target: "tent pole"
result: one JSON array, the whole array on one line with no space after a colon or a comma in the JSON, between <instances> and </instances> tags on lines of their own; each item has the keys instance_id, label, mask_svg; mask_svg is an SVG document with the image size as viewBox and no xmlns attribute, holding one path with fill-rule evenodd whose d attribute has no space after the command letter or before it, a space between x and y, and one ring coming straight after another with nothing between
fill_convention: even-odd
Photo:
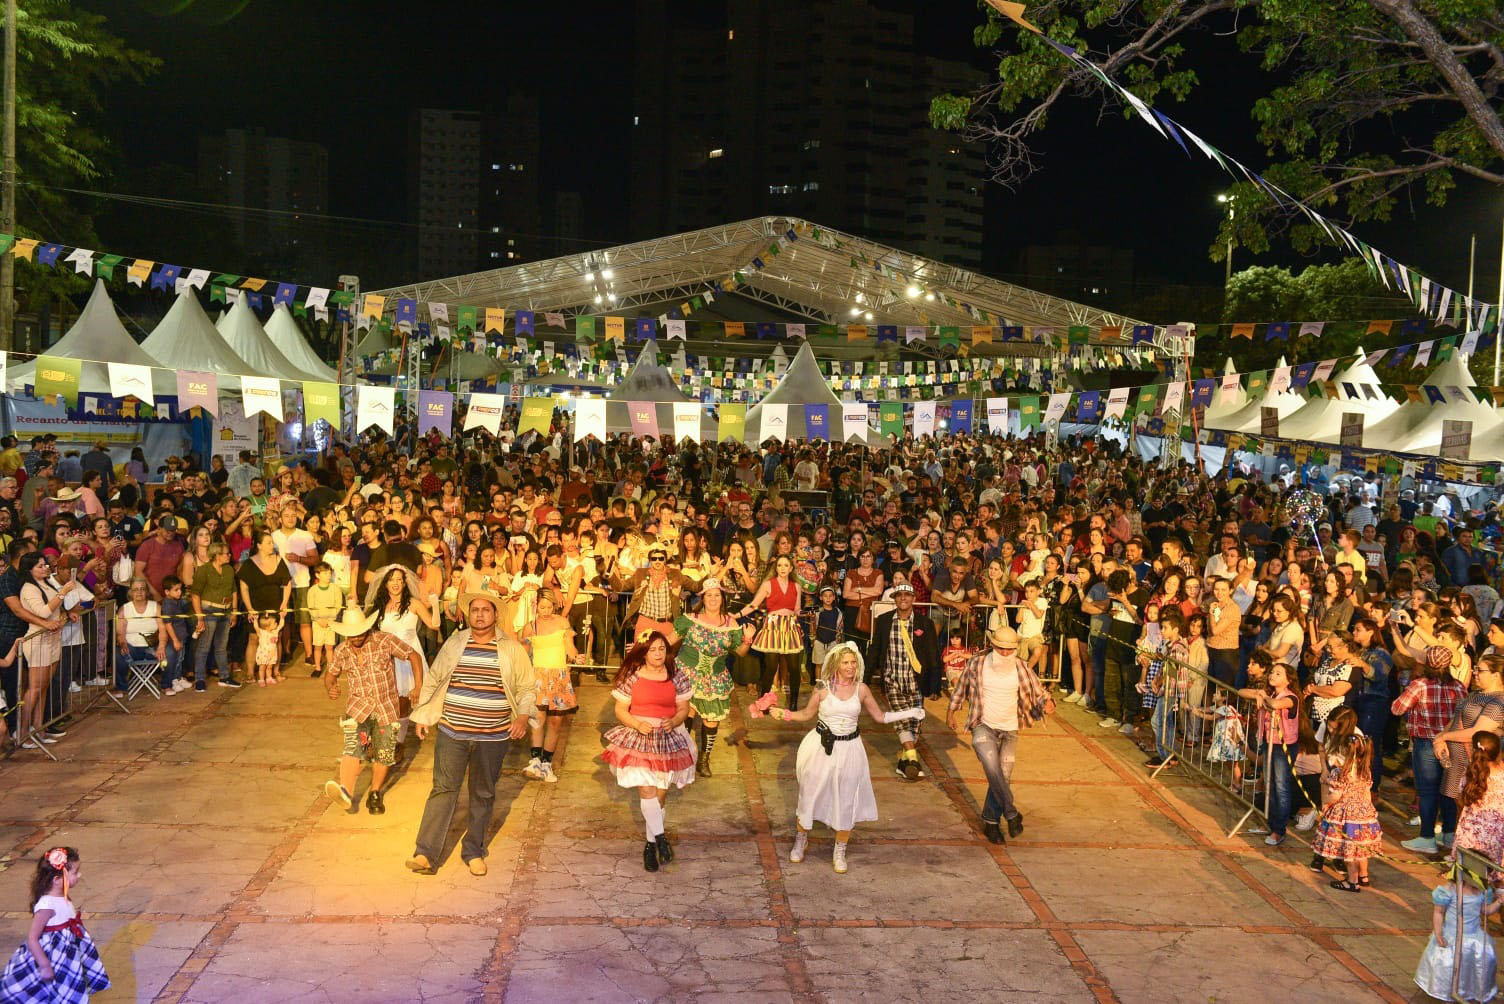
<instances>
[{"instance_id":1,"label":"tent pole","mask_svg":"<svg viewBox=\"0 0 1504 1004\"><path fill-rule=\"evenodd\" d=\"M1494 348L1493 386L1498 386L1500 379L1501 348L1500 342L1504 337L1504 221L1501 221L1501 253L1499 295L1496 308L1498 324Z\"/></svg>"}]
</instances>

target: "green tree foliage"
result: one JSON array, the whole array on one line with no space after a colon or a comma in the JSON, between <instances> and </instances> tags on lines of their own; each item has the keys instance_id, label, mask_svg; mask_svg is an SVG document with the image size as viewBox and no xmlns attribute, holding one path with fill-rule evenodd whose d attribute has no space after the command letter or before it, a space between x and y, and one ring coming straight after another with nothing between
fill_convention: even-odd
<instances>
[{"instance_id":1,"label":"green tree foliage","mask_svg":"<svg viewBox=\"0 0 1504 1004\"><path fill-rule=\"evenodd\" d=\"M1048 36L1078 49L1111 78L1147 102L1163 105L1182 100L1197 86L1216 87L1215 68L1207 69L1208 80L1187 64L1186 53L1197 33L1235 33L1239 46L1258 58L1270 86L1250 111L1271 162L1261 169L1265 177L1329 217L1349 222L1387 219L1408 189L1415 187L1434 205L1443 205L1459 173L1504 185L1504 16L1497 0L1142 0L1057 0L1025 14ZM983 6L988 19L975 33L976 45L1001 48L997 80L975 95L937 97L930 107L933 124L991 144L993 180L1015 186L1035 170L1032 142L1057 102L1076 95L1116 100L1096 73L1064 58L1040 38ZM1209 253L1221 261L1229 242L1254 253L1268 250L1271 234L1286 231L1293 246L1303 251L1330 239L1304 217L1280 211L1260 187L1246 182L1236 187L1238 214L1225 222Z\"/></svg>"},{"instance_id":2,"label":"green tree foliage","mask_svg":"<svg viewBox=\"0 0 1504 1004\"><path fill-rule=\"evenodd\" d=\"M67 189L88 189L105 174L111 146L100 126L105 118L103 98L109 86L123 79L139 80L158 69L157 58L130 47L108 30L106 20L65 0L18 0L17 123L18 229L23 236L46 237L81 246L96 247L91 200ZM19 263L17 271L18 302L34 307L40 299L79 285L60 271Z\"/></svg>"}]
</instances>

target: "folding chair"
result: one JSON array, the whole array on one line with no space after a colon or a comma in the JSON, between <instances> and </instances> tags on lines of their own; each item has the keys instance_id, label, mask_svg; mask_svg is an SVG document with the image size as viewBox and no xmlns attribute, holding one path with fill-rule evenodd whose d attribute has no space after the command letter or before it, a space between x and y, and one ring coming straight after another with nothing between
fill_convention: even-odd
<instances>
[{"instance_id":1,"label":"folding chair","mask_svg":"<svg viewBox=\"0 0 1504 1004\"><path fill-rule=\"evenodd\" d=\"M127 700L131 700L144 690L157 700L161 700L161 692L157 682L158 676L165 664L159 659L151 658L149 659L130 659L128 663Z\"/></svg>"}]
</instances>

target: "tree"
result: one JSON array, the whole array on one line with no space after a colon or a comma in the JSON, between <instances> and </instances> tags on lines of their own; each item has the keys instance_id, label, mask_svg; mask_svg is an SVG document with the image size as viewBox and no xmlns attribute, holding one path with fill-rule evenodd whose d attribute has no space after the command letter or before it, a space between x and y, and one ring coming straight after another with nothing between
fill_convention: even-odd
<instances>
[{"instance_id":1,"label":"tree","mask_svg":"<svg viewBox=\"0 0 1504 1004\"><path fill-rule=\"evenodd\" d=\"M1499 110L1504 87L1504 17L1496 0L1376 0L1334 3L1326 0L1059 0L1029 13L1045 35L1077 49L1120 85L1148 103L1182 100L1206 80L1187 56L1187 42L1198 32L1234 33L1242 49L1259 55L1271 87L1252 107L1258 138L1272 160L1262 175L1326 216L1345 222L1388 219L1405 190L1418 185L1432 205L1443 205L1459 173L1504 185L1504 121ZM1043 39L990 11L974 35L978 46L995 46L1012 34L1014 44L1000 58L997 80L975 95L940 95L931 104L932 123L991 144L993 180L1014 187L1035 170L1031 140L1047 125L1050 109L1070 95L1094 95L1110 105L1116 96L1091 70L1063 57ZM1304 251L1330 238L1302 215L1278 207L1261 187L1246 181L1235 188L1239 213L1225 221L1209 252L1212 260L1222 260L1228 241L1253 252L1267 251L1271 233L1286 231L1294 247Z\"/></svg>"},{"instance_id":2,"label":"tree","mask_svg":"<svg viewBox=\"0 0 1504 1004\"><path fill-rule=\"evenodd\" d=\"M161 65L155 57L130 47L107 30L105 17L78 8L67 0L18 0L17 127L18 227L22 235L48 238L84 246L95 247L92 206L87 196L78 193L105 175L111 146L98 125L104 117L102 97L110 86L123 79L140 80ZM18 301L35 306L38 300L79 285L60 270L17 263Z\"/></svg>"}]
</instances>

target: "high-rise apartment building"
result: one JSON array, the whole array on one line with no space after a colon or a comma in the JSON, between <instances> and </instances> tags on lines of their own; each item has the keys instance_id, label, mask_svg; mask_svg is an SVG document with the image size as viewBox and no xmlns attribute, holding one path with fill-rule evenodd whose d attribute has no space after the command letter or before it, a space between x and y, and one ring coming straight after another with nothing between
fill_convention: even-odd
<instances>
[{"instance_id":1,"label":"high-rise apartment building","mask_svg":"<svg viewBox=\"0 0 1504 1004\"><path fill-rule=\"evenodd\" d=\"M411 118L409 132L409 166L408 181L410 214L416 226L416 266L419 277L434 278L470 273L480 268L482 117L477 111L419 109Z\"/></svg>"},{"instance_id":2,"label":"high-rise apartment building","mask_svg":"<svg viewBox=\"0 0 1504 1004\"><path fill-rule=\"evenodd\" d=\"M638 67L633 130L632 231L637 239L753 216L783 214L802 217L971 268L980 265L984 168L982 151L928 125L930 98L947 91L972 91L984 76L968 64L935 59L916 51L913 16L863 0L810 0L792 17L787 7L762 0L730 0L709 4L670 0L638 0L638 41L658 44L675 56Z\"/></svg>"},{"instance_id":3,"label":"high-rise apartment building","mask_svg":"<svg viewBox=\"0 0 1504 1004\"><path fill-rule=\"evenodd\" d=\"M481 259L476 269L504 267L553 254L540 252L541 207L539 190L541 169L539 104L535 97L512 95L500 113L487 118L484 128L481 168Z\"/></svg>"},{"instance_id":4,"label":"high-rise apartment building","mask_svg":"<svg viewBox=\"0 0 1504 1004\"><path fill-rule=\"evenodd\" d=\"M261 128L225 130L222 134L198 137L198 175L201 189L226 205L247 209L232 216L231 227L237 243L263 261L285 263L291 270L321 266L326 249L322 217L329 209L328 150L320 144L267 135Z\"/></svg>"}]
</instances>

